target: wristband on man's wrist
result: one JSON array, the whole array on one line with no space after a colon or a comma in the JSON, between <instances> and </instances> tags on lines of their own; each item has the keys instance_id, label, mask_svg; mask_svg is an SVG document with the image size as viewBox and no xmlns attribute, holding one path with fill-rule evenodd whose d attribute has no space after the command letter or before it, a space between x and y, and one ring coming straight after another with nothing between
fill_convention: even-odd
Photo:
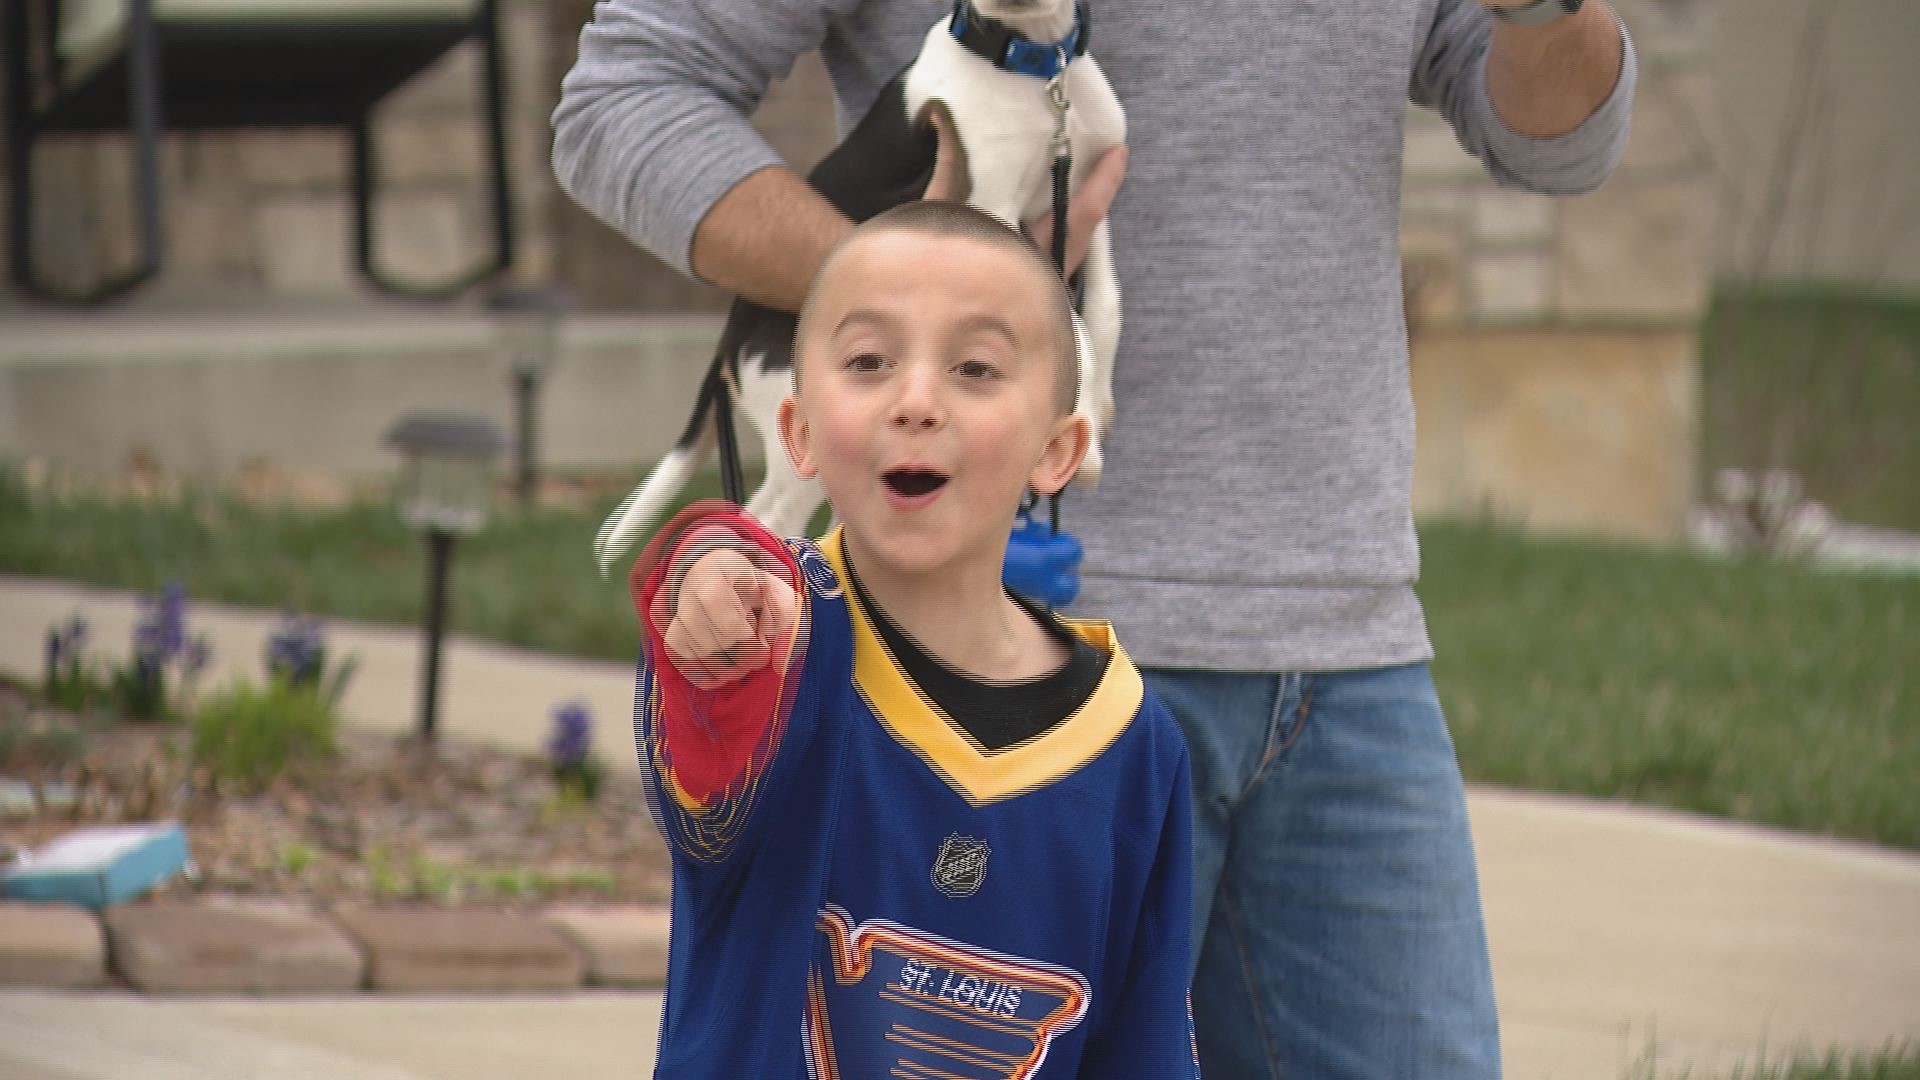
<instances>
[{"instance_id":1,"label":"wristband on man's wrist","mask_svg":"<svg viewBox=\"0 0 1920 1080\"><path fill-rule=\"evenodd\" d=\"M1579 12L1585 0L1532 0L1532 2L1508 6L1486 5L1497 20L1518 26L1542 26Z\"/></svg>"}]
</instances>

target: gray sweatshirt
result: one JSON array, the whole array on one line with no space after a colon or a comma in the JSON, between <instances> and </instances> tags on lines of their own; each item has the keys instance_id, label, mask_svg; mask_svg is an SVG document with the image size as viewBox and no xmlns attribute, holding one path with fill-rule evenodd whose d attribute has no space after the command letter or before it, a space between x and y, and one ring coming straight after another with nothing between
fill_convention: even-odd
<instances>
[{"instance_id":1,"label":"gray sweatshirt","mask_svg":"<svg viewBox=\"0 0 1920 1080\"><path fill-rule=\"evenodd\" d=\"M1124 331L1114 377L1118 411L1098 492L1068 491L1062 522L1088 549L1077 613L1112 619L1135 661L1154 666L1253 671L1326 671L1426 660L1432 653L1414 586L1420 565L1410 506L1414 429L1398 245L1404 121L1408 99L1441 111L1465 147L1502 183L1546 193L1584 193L1604 180L1624 150L1635 74L1632 49L1613 95L1580 129L1556 139L1513 134L1494 114L1484 84L1491 20L1475 0L1093 0L1093 48L1128 113L1130 165L1110 218L1124 297ZM716 200L746 175L781 161L744 118L804 51L819 47L834 83L842 132L856 122L950 4L939 0L603 0L586 30L555 117L554 165L561 184L579 202L642 247L686 272L693 229Z\"/></svg>"}]
</instances>

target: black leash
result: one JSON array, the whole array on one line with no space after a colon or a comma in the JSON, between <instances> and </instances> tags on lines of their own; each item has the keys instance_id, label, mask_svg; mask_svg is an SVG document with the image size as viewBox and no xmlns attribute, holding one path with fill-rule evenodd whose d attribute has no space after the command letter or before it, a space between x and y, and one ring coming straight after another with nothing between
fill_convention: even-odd
<instances>
[{"instance_id":1,"label":"black leash","mask_svg":"<svg viewBox=\"0 0 1920 1080\"><path fill-rule=\"evenodd\" d=\"M737 381L733 356L723 356L710 375L707 392L710 396L710 406L716 410L715 419L724 499L738 506L744 506L745 498L742 471L735 430L733 411Z\"/></svg>"},{"instance_id":2,"label":"black leash","mask_svg":"<svg viewBox=\"0 0 1920 1080\"><path fill-rule=\"evenodd\" d=\"M1064 81L1068 58L1061 49L1060 72L1047 81L1047 95L1055 116L1055 128L1052 140L1053 159L1051 169L1053 218L1051 242L1051 255L1065 287L1069 283L1066 267L1071 146L1067 124L1070 103L1065 94ZM1049 524L1054 535L1060 534L1060 495L1056 492L1049 496ZM1079 334L1073 334L1075 353L1071 360L1079 368Z\"/></svg>"}]
</instances>

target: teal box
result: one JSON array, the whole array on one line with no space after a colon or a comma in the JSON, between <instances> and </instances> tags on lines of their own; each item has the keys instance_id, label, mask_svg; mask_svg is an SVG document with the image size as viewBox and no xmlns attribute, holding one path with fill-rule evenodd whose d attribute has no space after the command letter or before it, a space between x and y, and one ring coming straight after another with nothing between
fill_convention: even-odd
<instances>
[{"instance_id":1,"label":"teal box","mask_svg":"<svg viewBox=\"0 0 1920 1080\"><path fill-rule=\"evenodd\" d=\"M72 831L25 855L0 878L0 895L12 900L69 903L97 910L137 896L181 871L189 860L186 835L176 822L143 825L90 827Z\"/></svg>"}]
</instances>

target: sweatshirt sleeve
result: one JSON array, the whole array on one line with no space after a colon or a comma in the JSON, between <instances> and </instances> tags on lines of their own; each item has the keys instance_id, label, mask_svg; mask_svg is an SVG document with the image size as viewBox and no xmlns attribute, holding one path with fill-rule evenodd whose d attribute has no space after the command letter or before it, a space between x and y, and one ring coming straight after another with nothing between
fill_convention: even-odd
<instances>
[{"instance_id":1,"label":"sweatshirt sleeve","mask_svg":"<svg viewBox=\"0 0 1920 1080\"><path fill-rule=\"evenodd\" d=\"M639 246L691 277L690 246L696 226L719 198L751 173L784 162L747 121L773 79L786 75L798 57L821 44L830 24L862 0L602 0L580 37L577 62L563 80L561 98L553 117L552 163L560 186L578 203Z\"/></svg>"},{"instance_id":2,"label":"sweatshirt sleeve","mask_svg":"<svg viewBox=\"0 0 1920 1080\"><path fill-rule=\"evenodd\" d=\"M1448 120L1464 150L1481 160L1499 184L1545 194L1581 194L1597 188L1611 173L1625 152L1638 62L1632 42L1622 25L1623 55L1621 73L1609 97L1577 128L1561 136L1540 138L1515 133L1497 116L1487 88L1486 65L1493 32L1493 19L1476 0L1439 0L1433 24L1416 62L1410 87L1410 99L1416 104L1435 108Z\"/></svg>"}]
</instances>

